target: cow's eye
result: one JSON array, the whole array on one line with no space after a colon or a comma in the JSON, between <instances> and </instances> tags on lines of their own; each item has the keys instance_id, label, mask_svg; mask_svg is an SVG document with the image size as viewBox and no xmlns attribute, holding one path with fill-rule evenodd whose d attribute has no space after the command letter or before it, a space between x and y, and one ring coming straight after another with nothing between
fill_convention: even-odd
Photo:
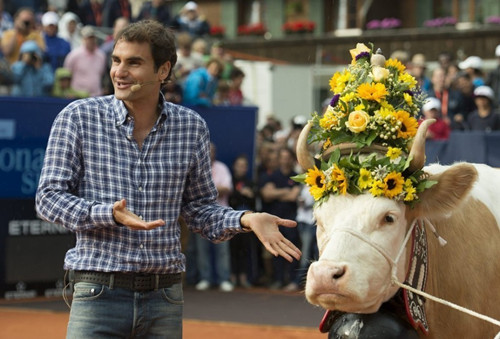
<instances>
[{"instance_id":1,"label":"cow's eye","mask_svg":"<svg viewBox=\"0 0 500 339\"><path fill-rule=\"evenodd\" d=\"M384 221L387 223L394 223L395 219L393 215L388 214L388 216L387 214L384 218Z\"/></svg>"}]
</instances>

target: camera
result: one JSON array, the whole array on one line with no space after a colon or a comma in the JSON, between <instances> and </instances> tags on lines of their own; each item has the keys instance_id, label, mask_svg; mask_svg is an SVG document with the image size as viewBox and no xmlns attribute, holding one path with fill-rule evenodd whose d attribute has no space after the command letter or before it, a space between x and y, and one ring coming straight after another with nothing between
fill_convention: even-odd
<instances>
[{"instance_id":1,"label":"camera","mask_svg":"<svg viewBox=\"0 0 500 339\"><path fill-rule=\"evenodd\" d=\"M36 63L39 57L38 56L35 52L30 52L26 54L30 55L29 56L29 59L26 61L31 64L32 64Z\"/></svg>"}]
</instances>

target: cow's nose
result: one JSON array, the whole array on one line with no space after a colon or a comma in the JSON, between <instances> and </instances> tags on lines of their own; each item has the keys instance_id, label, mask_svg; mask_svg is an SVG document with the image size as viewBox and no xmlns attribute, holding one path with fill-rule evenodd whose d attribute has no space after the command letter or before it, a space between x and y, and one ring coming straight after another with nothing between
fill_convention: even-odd
<instances>
[{"instance_id":1,"label":"cow's nose","mask_svg":"<svg viewBox=\"0 0 500 339\"><path fill-rule=\"evenodd\" d=\"M334 267L333 268L332 277L335 281L336 280L340 279L344 275L346 271L346 267L343 265L338 265Z\"/></svg>"}]
</instances>

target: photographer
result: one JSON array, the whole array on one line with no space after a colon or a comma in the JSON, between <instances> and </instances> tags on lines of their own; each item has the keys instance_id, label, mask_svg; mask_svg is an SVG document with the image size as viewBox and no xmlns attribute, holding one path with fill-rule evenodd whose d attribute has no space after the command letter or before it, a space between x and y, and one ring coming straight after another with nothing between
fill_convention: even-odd
<instances>
[{"instance_id":1,"label":"photographer","mask_svg":"<svg viewBox=\"0 0 500 339\"><path fill-rule=\"evenodd\" d=\"M30 40L23 43L20 49L20 60L14 63L11 67L14 78L14 85L12 89L11 95L16 96L49 96L54 80L54 75L50 64L44 62L42 58L42 53L35 41Z\"/></svg>"},{"instance_id":2,"label":"photographer","mask_svg":"<svg viewBox=\"0 0 500 339\"><path fill-rule=\"evenodd\" d=\"M32 9L23 7L16 12L14 19L14 28L6 31L3 33L1 41L2 52L9 64L11 65L19 60L19 55L21 46L25 41L34 40L43 51L45 48L45 43L43 38L39 31L36 30L35 23L35 15Z\"/></svg>"}]
</instances>

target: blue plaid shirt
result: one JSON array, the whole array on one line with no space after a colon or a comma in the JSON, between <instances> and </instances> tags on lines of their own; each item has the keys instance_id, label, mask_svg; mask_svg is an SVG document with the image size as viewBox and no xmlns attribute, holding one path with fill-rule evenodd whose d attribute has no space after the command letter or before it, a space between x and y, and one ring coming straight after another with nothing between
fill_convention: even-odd
<instances>
[{"instance_id":1,"label":"blue plaid shirt","mask_svg":"<svg viewBox=\"0 0 500 339\"><path fill-rule=\"evenodd\" d=\"M212 180L209 152L209 131L205 122L195 111L160 100L161 115L140 149L132 136L135 121L128 113L123 103L111 95L74 101L62 110L56 118L51 130L36 198L36 208L40 217L50 222L57 223L76 233L76 246L67 252L64 267L68 269L81 270L162 273L174 273L185 271L185 256L181 253L179 215L183 216L190 229L213 241L225 240L242 231L239 219L243 212L221 206L216 203L217 192ZM115 223L112 214L113 202L126 198L128 209L148 221L163 219L167 225L148 231L135 231Z\"/></svg>"}]
</instances>

